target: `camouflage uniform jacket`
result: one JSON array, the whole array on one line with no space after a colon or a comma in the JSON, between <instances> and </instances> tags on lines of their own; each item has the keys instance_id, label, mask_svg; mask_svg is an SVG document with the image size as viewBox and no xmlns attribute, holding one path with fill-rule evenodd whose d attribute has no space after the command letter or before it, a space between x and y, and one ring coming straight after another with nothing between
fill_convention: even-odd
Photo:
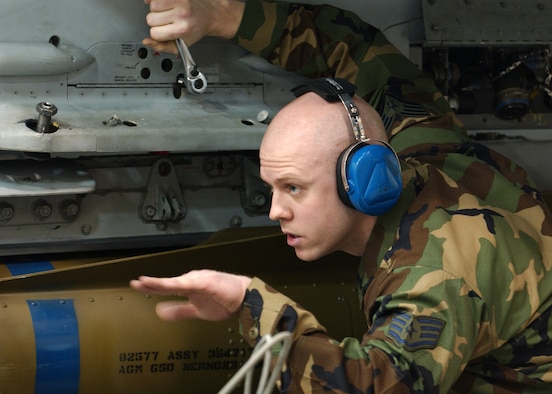
<instances>
[{"instance_id":1,"label":"camouflage uniform jacket","mask_svg":"<svg viewBox=\"0 0 552 394\"><path fill-rule=\"evenodd\" d=\"M301 6L284 3L248 1L242 25L235 40L245 48L287 69L312 77L327 75L347 78L359 87L358 92L380 111L388 129L390 140L403 161L403 192L397 205L389 212L379 217L361 262L361 298L367 322L367 331L362 339L346 338L340 342L330 338L313 315L256 277L249 286L240 316L240 323L245 337L252 345L261 335L281 330L293 330L294 344L280 385L288 392L385 393L460 392L493 393L545 393L552 392L552 233L552 222L550 212L525 171L504 157L479 144L471 143L433 84L426 78L376 30L350 14L328 6Z\"/></svg>"}]
</instances>

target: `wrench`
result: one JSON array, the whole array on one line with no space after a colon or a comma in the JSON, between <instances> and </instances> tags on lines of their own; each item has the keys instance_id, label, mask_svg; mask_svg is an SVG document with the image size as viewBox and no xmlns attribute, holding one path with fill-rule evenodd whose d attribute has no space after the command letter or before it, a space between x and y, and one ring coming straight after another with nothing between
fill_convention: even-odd
<instances>
[{"instance_id":1,"label":"wrench","mask_svg":"<svg viewBox=\"0 0 552 394\"><path fill-rule=\"evenodd\" d=\"M180 56L183 62L185 71L185 77L184 81L179 78L177 82L185 85L188 91L192 94L199 94L204 92L207 86L207 81L203 74L198 69L185 42L181 39L176 39L175 42Z\"/></svg>"}]
</instances>

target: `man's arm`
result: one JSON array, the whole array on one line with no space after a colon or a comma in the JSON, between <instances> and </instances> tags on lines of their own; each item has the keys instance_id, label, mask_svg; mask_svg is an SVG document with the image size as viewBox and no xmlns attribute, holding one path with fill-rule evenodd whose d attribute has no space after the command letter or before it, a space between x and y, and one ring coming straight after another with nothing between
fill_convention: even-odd
<instances>
[{"instance_id":1,"label":"man's arm","mask_svg":"<svg viewBox=\"0 0 552 394\"><path fill-rule=\"evenodd\" d=\"M421 284L416 288L410 288L408 283L396 289L396 294L379 297L370 310L370 326L362 341L351 337L336 341L327 334L325 329L310 312L302 308L289 298L273 289L258 278L254 278L249 287L239 316L242 335L252 346L264 335L286 330L293 332L293 344L280 382L282 391L299 392L326 392L339 393L372 392L410 393L415 392L447 392L458 377L468 360L477 341L479 325L473 322L484 307L483 303L476 303L471 299L463 281L438 270L420 268L409 280L413 283L418 274ZM446 283L447 295L439 291L421 292L419 286L433 285L427 282L428 276L438 287ZM402 280L400 275L389 275L389 284L396 286L396 280ZM452 323L451 316L463 316L462 321ZM457 297L450 295L452 291L457 291ZM444 300L453 298L454 302Z\"/></svg>"},{"instance_id":2,"label":"man's arm","mask_svg":"<svg viewBox=\"0 0 552 394\"><path fill-rule=\"evenodd\" d=\"M311 78L326 76L340 77L355 83L358 87L357 94L362 97L369 96L388 83L389 77L414 81L425 78L419 69L393 46L378 29L363 21L353 13L327 5L303 5L284 2L266 2L254 0L247 1L240 27L234 40L246 49L286 69ZM427 86L432 91L436 90L434 86Z\"/></svg>"},{"instance_id":3,"label":"man's arm","mask_svg":"<svg viewBox=\"0 0 552 394\"><path fill-rule=\"evenodd\" d=\"M392 45L380 31L354 14L328 5L301 5L281 1L267 2L256 0L248 0L246 4L240 26L233 40L246 49L289 71L311 78L326 76L343 78L357 85L357 94L371 104L382 116L390 137L413 125L431 128L434 121L439 118L440 135L445 128L453 131L453 140L464 140L465 133L446 101L431 79L423 74L418 67Z\"/></svg>"}]
</instances>

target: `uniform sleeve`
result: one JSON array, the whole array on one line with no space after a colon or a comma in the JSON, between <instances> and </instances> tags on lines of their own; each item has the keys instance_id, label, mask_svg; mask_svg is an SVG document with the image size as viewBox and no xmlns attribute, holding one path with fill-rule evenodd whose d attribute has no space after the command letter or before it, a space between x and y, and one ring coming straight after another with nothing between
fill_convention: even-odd
<instances>
[{"instance_id":1,"label":"uniform sleeve","mask_svg":"<svg viewBox=\"0 0 552 394\"><path fill-rule=\"evenodd\" d=\"M325 77L341 77L357 85L357 93L378 110L391 137L406 127L416 124L422 124L426 127L432 127L427 120L442 117L438 127L450 129L464 139L464 132L445 99L432 81L414 64L386 39L383 33L351 12L327 5L310 5L248 0L246 4L242 23L234 40L245 49L285 69L310 78Z\"/></svg>"},{"instance_id":2,"label":"uniform sleeve","mask_svg":"<svg viewBox=\"0 0 552 394\"><path fill-rule=\"evenodd\" d=\"M240 314L240 325L247 340L252 346L262 336L284 330L293 331L293 346L287 361L287 367L282 374L281 389L291 392L323 392L340 393L369 392L386 393L445 392L458 377L471 353L470 346L476 343L478 325L473 322L483 309L478 300L474 301L469 297L459 297L467 293L462 281L440 271L422 270L417 273L423 278L446 284L444 291L422 292L398 289L393 295L379 297L370 312L371 320L369 328L361 342L355 338L345 338L340 342L332 339L312 314L299 306L292 300L271 288L256 277L248 289L243 308ZM402 274L381 284L385 286L393 286L395 280L403 282ZM444 324L456 320L449 316L458 314L464 317L459 322ZM455 299L453 305L447 305L447 299ZM410 273L409 279L417 275Z\"/></svg>"}]
</instances>

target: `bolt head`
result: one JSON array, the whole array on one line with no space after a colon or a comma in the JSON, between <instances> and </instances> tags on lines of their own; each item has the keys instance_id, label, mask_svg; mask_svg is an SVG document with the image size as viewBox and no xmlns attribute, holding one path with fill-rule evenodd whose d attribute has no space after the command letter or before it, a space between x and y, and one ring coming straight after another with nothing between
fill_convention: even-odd
<instances>
[{"instance_id":1,"label":"bolt head","mask_svg":"<svg viewBox=\"0 0 552 394\"><path fill-rule=\"evenodd\" d=\"M58 112L57 108L54 104L47 102L41 102L36 105L36 111L40 114L42 114L48 116L53 116Z\"/></svg>"}]
</instances>

